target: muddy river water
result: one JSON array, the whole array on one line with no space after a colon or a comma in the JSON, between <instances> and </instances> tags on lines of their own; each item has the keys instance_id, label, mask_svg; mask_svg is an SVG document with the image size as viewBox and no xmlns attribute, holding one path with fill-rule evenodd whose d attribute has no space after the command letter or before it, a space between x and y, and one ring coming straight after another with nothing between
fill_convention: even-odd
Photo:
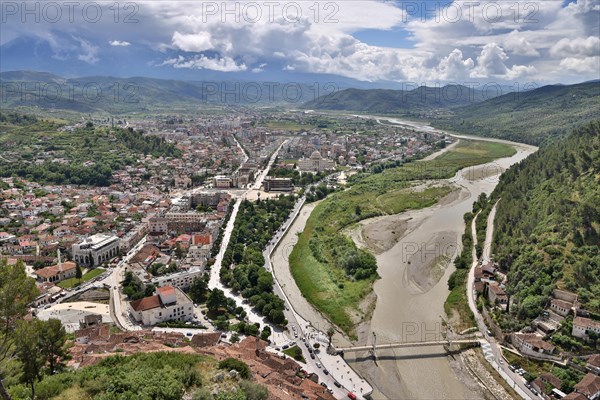
<instances>
[{"instance_id":1,"label":"muddy river water","mask_svg":"<svg viewBox=\"0 0 600 400\"><path fill-rule=\"evenodd\" d=\"M446 281L455 268L450 261L459 248L464 226L463 215L472 209L473 203L482 192L489 194L495 187L502 172L512 165L522 160L535 151L536 147L500 140L473 138L479 140L491 140L509 144L517 150L516 154L485 165L466 168L458 172L454 177L440 182L451 185L457 189L433 207L363 221L351 236L360 245L375 248L380 278L374 285L376 302L370 323L364 323L359 332L359 343L372 343L375 332L377 343L418 341L441 339L444 328L442 321L446 319L443 305L449 293ZM366 354L347 355L345 360L375 388L372 398L377 399L478 399L483 397L470 377L456 366L441 346L380 351L376 363ZM317 326L325 322L300 295L287 271L274 267L279 279L287 280L287 288L298 301L299 314L304 314ZM385 118L385 122L411 126L416 129L433 131L431 127L422 124ZM299 220L298 232L302 229L307 216ZM471 139L464 135L458 138Z\"/></svg>"}]
</instances>

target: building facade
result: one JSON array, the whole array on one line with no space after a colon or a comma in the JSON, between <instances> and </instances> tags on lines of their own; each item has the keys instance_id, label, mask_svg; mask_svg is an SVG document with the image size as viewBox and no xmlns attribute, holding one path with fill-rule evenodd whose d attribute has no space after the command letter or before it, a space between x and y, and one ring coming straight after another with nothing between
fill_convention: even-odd
<instances>
[{"instance_id":1,"label":"building facade","mask_svg":"<svg viewBox=\"0 0 600 400\"><path fill-rule=\"evenodd\" d=\"M303 158L299 159L297 164L299 169L302 171L320 172L334 169L334 162L331 160L322 157L319 151L314 151L309 158Z\"/></svg>"},{"instance_id":2,"label":"building facade","mask_svg":"<svg viewBox=\"0 0 600 400\"><path fill-rule=\"evenodd\" d=\"M286 178L266 177L263 181L263 190L267 192L274 191L290 192L293 188L292 182L290 178Z\"/></svg>"},{"instance_id":3,"label":"building facade","mask_svg":"<svg viewBox=\"0 0 600 400\"><path fill-rule=\"evenodd\" d=\"M120 246L120 239L116 236L112 236L104 234L97 234L87 238L82 242L72 245L72 255L74 260L79 266L92 267L98 266L115 257L119 254Z\"/></svg>"},{"instance_id":4,"label":"building facade","mask_svg":"<svg viewBox=\"0 0 600 400\"><path fill-rule=\"evenodd\" d=\"M190 321L194 316L194 312L193 303L185 293L181 289L170 286L164 286L156 289L155 295L136 300L129 303L129 311L136 321L146 325L155 325L164 322L176 320L181 321Z\"/></svg>"}]
</instances>

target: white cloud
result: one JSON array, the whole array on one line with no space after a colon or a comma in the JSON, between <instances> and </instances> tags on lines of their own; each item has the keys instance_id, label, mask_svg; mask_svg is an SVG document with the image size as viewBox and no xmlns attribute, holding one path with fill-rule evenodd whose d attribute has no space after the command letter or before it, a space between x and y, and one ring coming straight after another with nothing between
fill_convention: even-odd
<instances>
[{"instance_id":1,"label":"white cloud","mask_svg":"<svg viewBox=\"0 0 600 400\"><path fill-rule=\"evenodd\" d=\"M580 57L591 57L600 55L600 38L592 36L587 37L589 38L577 38L573 39L563 38L550 48L550 54L555 57L563 57L567 56Z\"/></svg>"},{"instance_id":2,"label":"white cloud","mask_svg":"<svg viewBox=\"0 0 600 400\"><path fill-rule=\"evenodd\" d=\"M511 52L516 55L535 57L540 55L539 51L527 40L525 32L521 32L517 30L515 30L506 35L503 41L503 45L505 49Z\"/></svg>"},{"instance_id":3,"label":"white cloud","mask_svg":"<svg viewBox=\"0 0 600 400\"><path fill-rule=\"evenodd\" d=\"M100 60L97 56L98 51L98 47L93 45L88 41L79 37L73 37L80 45L80 52L77 57L79 61L83 61L89 64L94 64Z\"/></svg>"},{"instance_id":4,"label":"white cloud","mask_svg":"<svg viewBox=\"0 0 600 400\"><path fill-rule=\"evenodd\" d=\"M258 73L263 72L265 68L267 65L266 63L262 63L257 67L253 68L251 71L254 73Z\"/></svg>"},{"instance_id":5,"label":"white cloud","mask_svg":"<svg viewBox=\"0 0 600 400\"><path fill-rule=\"evenodd\" d=\"M515 79L528 74L536 72L535 66L515 65L509 68L506 64L506 62L509 58L501 46L495 43L489 43L483 47L480 54L477 58L477 65L471 75L472 77L483 78Z\"/></svg>"},{"instance_id":6,"label":"white cloud","mask_svg":"<svg viewBox=\"0 0 600 400\"><path fill-rule=\"evenodd\" d=\"M458 80L463 78L469 76L469 72L474 68L474 61L470 58L464 59L462 51L458 49L454 49L449 55L441 60L438 66L439 78L443 80Z\"/></svg>"},{"instance_id":7,"label":"white cloud","mask_svg":"<svg viewBox=\"0 0 600 400\"><path fill-rule=\"evenodd\" d=\"M570 57L564 59L560 62L559 66L578 73L595 73L597 74L600 69L600 56L591 56L593 57L577 58Z\"/></svg>"},{"instance_id":8,"label":"white cloud","mask_svg":"<svg viewBox=\"0 0 600 400\"><path fill-rule=\"evenodd\" d=\"M131 43L130 43L126 41L113 40L108 42L112 46L121 47L125 47L130 46Z\"/></svg>"},{"instance_id":9,"label":"white cloud","mask_svg":"<svg viewBox=\"0 0 600 400\"><path fill-rule=\"evenodd\" d=\"M177 31L175 31L172 38L172 44L174 48L188 52L201 52L212 49L213 45L211 41L211 34L205 31L192 34L183 34Z\"/></svg>"},{"instance_id":10,"label":"white cloud","mask_svg":"<svg viewBox=\"0 0 600 400\"><path fill-rule=\"evenodd\" d=\"M221 57L209 58L203 55L187 58L181 56L167 60L161 65L171 65L175 68L204 69L225 72L238 72L247 70L247 66L244 64L237 64L236 61L228 57Z\"/></svg>"}]
</instances>

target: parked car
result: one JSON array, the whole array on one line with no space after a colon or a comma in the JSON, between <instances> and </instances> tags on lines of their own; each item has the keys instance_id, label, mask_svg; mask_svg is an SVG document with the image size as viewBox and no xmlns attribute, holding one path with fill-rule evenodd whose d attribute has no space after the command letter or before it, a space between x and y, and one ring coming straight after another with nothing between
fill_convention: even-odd
<instances>
[{"instance_id":1,"label":"parked car","mask_svg":"<svg viewBox=\"0 0 600 400\"><path fill-rule=\"evenodd\" d=\"M327 369L324 369L323 371L325 375L328 375L329 373Z\"/></svg>"},{"instance_id":2,"label":"parked car","mask_svg":"<svg viewBox=\"0 0 600 400\"><path fill-rule=\"evenodd\" d=\"M334 381L334 385L339 388L341 387L341 385L338 381Z\"/></svg>"},{"instance_id":3,"label":"parked car","mask_svg":"<svg viewBox=\"0 0 600 400\"><path fill-rule=\"evenodd\" d=\"M317 368L321 368L322 366L318 361L316 364Z\"/></svg>"},{"instance_id":4,"label":"parked car","mask_svg":"<svg viewBox=\"0 0 600 400\"><path fill-rule=\"evenodd\" d=\"M314 353L311 352L310 355L311 359L315 359L315 357Z\"/></svg>"}]
</instances>

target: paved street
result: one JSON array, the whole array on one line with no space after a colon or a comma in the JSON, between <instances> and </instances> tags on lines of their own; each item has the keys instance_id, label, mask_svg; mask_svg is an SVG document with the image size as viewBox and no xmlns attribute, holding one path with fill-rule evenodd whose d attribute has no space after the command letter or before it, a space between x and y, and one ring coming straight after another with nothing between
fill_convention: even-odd
<instances>
[{"instance_id":1,"label":"paved street","mask_svg":"<svg viewBox=\"0 0 600 400\"><path fill-rule=\"evenodd\" d=\"M492 336L488 335L488 329L483 319L476 306L474 283L474 272L478 262L475 251L477 238L476 231L476 217L472 222L473 248L472 253L474 261L469 272L467 286L467 293L469 306L475 317L478 328L485 338L486 342L482 342L481 347L484 353L485 358L511 387L524 399L538 399L525 385L525 379L509 369L507 363L503 361L502 353L500 346ZM496 211L495 205L488 216L486 238L483 249L482 259L484 263L490 260L491 252L491 242L493 235L494 224L493 223Z\"/></svg>"}]
</instances>

